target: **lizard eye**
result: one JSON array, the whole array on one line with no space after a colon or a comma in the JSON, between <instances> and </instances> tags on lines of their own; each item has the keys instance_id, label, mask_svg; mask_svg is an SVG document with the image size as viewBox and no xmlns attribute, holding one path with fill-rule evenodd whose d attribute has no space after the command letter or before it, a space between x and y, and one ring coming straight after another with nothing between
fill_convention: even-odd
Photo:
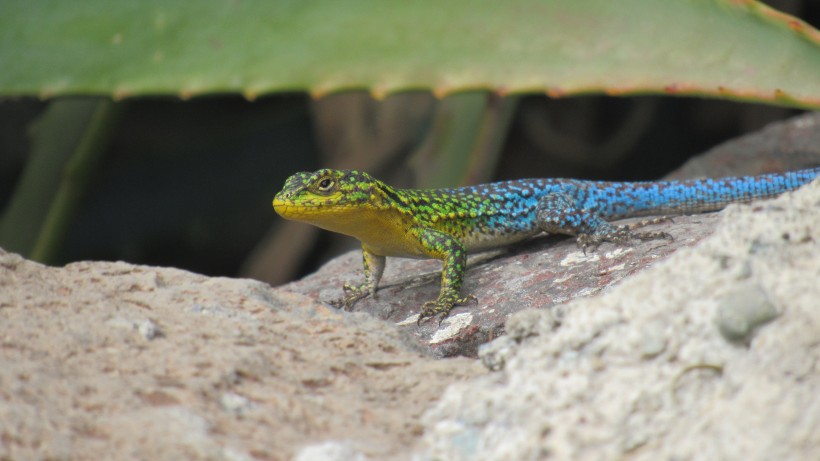
<instances>
[{"instance_id":1,"label":"lizard eye","mask_svg":"<svg viewBox=\"0 0 820 461\"><path fill-rule=\"evenodd\" d=\"M318 183L317 187L319 191L326 192L330 190L334 186L334 182L332 179L328 178L324 178Z\"/></svg>"}]
</instances>

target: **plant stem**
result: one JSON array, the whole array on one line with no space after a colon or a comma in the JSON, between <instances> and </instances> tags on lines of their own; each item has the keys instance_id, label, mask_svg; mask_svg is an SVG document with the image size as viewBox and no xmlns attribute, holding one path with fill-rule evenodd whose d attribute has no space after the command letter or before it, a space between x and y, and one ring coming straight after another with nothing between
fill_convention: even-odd
<instances>
[{"instance_id":1,"label":"plant stem","mask_svg":"<svg viewBox=\"0 0 820 461\"><path fill-rule=\"evenodd\" d=\"M122 104L113 102L109 99L96 100L96 105L81 138L63 171L59 186L44 221L30 255L31 259L46 263L52 262L64 239L72 219L87 187L91 176L102 158L120 114Z\"/></svg>"}]
</instances>

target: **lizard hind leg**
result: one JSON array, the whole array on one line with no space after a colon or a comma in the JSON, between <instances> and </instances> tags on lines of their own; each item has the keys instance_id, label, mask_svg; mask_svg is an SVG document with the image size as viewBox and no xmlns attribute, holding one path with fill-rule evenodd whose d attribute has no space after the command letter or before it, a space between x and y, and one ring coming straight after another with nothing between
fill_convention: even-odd
<instances>
[{"instance_id":1,"label":"lizard hind leg","mask_svg":"<svg viewBox=\"0 0 820 461\"><path fill-rule=\"evenodd\" d=\"M635 232L634 229L668 220L666 217L652 219L626 225L614 225L608 222L598 213L592 210L579 207L571 196L565 193L553 193L545 196L540 199L536 208L536 218L540 229L548 233L556 233L575 236L577 245L583 250L594 249L604 242L610 242L618 244L625 244L634 239L640 240L671 239L670 234L663 232Z\"/></svg>"}]
</instances>

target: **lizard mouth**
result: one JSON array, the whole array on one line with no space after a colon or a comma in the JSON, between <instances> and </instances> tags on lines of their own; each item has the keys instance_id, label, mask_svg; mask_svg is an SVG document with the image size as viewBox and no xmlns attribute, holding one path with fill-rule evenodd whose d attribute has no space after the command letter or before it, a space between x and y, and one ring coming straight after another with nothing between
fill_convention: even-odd
<instances>
[{"instance_id":1,"label":"lizard mouth","mask_svg":"<svg viewBox=\"0 0 820 461\"><path fill-rule=\"evenodd\" d=\"M297 218L301 216L312 214L312 210L317 207L307 204L299 204L291 200L283 199L278 193L272 201L273 207L276 213L285 218Z\"/></svg>"},{"instance_id":2,"label":"lizard mouth","mask_svg":"<svg viewBox=\"0 0 820 461\"><path fill-rule=\"evenodd\" d=\"M312 217L330 215L335 211L340 211L351 208L349 206L321 201L310 201L306 202L302 201L295 201L282 196L282 194L277 194L272 201L273 208L277 214L286 219L301 220L306 220Z\"/></svg>"}]
</instances>

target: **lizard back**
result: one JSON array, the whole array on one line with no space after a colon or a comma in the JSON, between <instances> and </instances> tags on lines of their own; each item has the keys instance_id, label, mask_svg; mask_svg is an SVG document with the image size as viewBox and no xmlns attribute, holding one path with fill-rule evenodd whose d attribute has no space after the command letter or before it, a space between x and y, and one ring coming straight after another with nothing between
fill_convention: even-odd
<instances>
[{"instance_id":1,"label":"lizard back","mask_svg":"<svg viewBox=\"0 0 820 461\"><path fill-rule=\"evenodd\" d=\"M773 197L809 182L820 174L820 168L752 176L669 181L617 182L568 179L523 179L456 188L425 190L406 189L397 191L415 210L416 222L448 233L460 239L468 250L479 250L516 242L540 233L536 212L540 200L546 196L557 193L568 195L579 209L593 211L608 221L632 217L691 214L719 210L731 203L745 203L757 199Z\"/></svg>"}]
</instances>

